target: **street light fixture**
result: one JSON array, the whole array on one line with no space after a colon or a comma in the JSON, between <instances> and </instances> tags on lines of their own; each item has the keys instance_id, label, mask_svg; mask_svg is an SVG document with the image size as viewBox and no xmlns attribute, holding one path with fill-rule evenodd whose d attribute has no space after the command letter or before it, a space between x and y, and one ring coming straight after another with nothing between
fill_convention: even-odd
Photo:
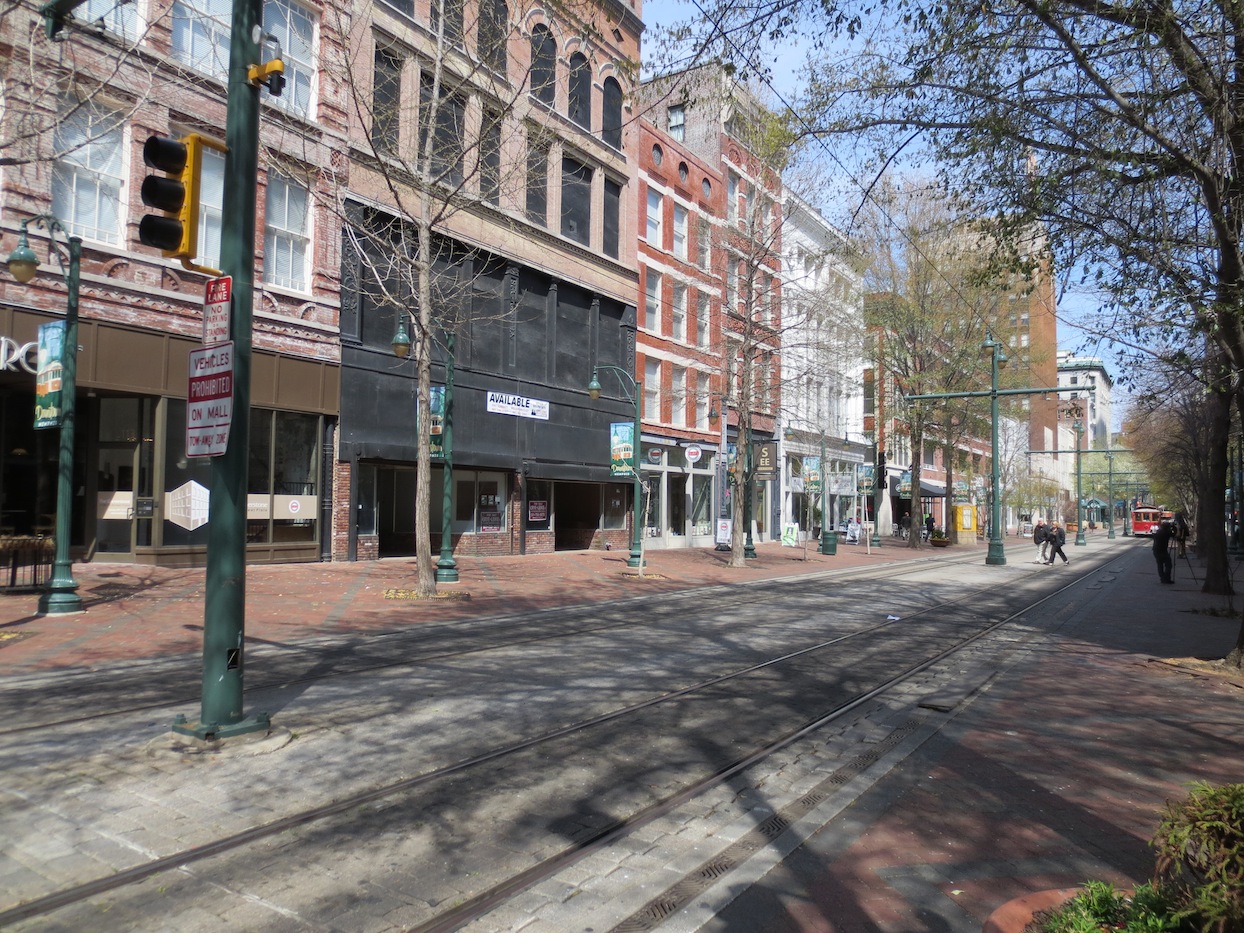
<instances>
[{"instance_id":1,"label":"street light fixture","mask_svg":"<svg viewBox=\"0 0 1244 933\"><path fill-rule=\"evenodd\" d=\"M599 363L593 370L591 379L587 387L589 396L593 400L598 400L602 392L602 387L598 377L598 370L611 371L618 379L624 398L634 404L632 455L632 466L634 477L632 536L631 552L626 565L635 568L643 568L641 528L642 512L642 482L640 474L641 432L641 402L640 387L634 376L621 367Z\"/></svg>"},{"instance_id":2,"label":"street light fixture","mask_svg":"<svg viewBox=\"0 0 1244 933\"><path fill-rule=\"evenodd\" d=\"M1076 484L1077 506L1077 532L1075 540L1075 546L1086 546L1086 541L1084 528L1081 463L1081 450L1084 427L1083 421L1077 417L1073 424L1073 429L1076 434Z\"/></svg>"},{"instance_id":3,"label":"street light fixture","mask_svg":"<svg viewBox=\"0 0 1244 933\"><path fill-rule=\"evenodd\" d=\"M70 552L76 407L76 371L78 340L81 238L70 234L68 230L53 214L41 214L22 222L17 248L9 255L8 264L10 272L19 283L26 284L34 279L40 262L29 244L27 228L31 222L47 230L67 285L67 300L62 357L60 434L59 441L57 497L54 532L55 550L53 573L48 589L39 599L39 612L48 616L81 612L82 604L72 572ZM67 263L60 251L56 233L66 235Z\"/></svg>"},{"instance_id":4,"label":"street light fixture","mask_svg":"<svg viewBox=\"0 0 1244 933\"><path fill-rule=\"evenodd\" d=\"M1000 418L998 388L999 368L1007 362L1002 343L994 339L991 332L987 330L987 337L981 348L991 352L991 386L990 391L991 409L991 485L990 534L986 561L986 565L1006 565L1004 545L1001 534L1000 471L999 456L999 424Z\"/></svg>"}]
</instances>

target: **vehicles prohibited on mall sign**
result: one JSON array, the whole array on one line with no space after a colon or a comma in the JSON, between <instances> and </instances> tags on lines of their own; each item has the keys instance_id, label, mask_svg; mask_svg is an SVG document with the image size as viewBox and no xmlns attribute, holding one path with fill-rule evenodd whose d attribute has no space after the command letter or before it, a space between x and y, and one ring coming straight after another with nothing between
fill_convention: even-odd
<instances>
[{"instance_id":1,"label":"vehicles prohibited on mall sign","mask_svg":"<svg viewBox=\"0 0 1244 933\"><path fill-rule=\"evenodd\" d=\"M226 452L229 438L233 404L234 346L231 342L190 351L186 431L186 456L191 457L217 456Z\"/></svg>"}]
</instances>

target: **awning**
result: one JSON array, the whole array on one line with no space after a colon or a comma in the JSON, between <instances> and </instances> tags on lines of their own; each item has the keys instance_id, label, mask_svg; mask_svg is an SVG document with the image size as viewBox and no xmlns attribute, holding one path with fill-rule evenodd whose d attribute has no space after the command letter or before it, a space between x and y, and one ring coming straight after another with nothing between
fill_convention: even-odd
<instances>
[{"instance_id":1,"label":"awning","mask_svg":"<svg viewBox=\"0 0 1244 933\"><path fill-rule=\"evenodd\" d=\"M945 497L945 484L926 479L922 475L921 480L921 496L933 498L940 497Z\"/></svg>"}]
</instances>

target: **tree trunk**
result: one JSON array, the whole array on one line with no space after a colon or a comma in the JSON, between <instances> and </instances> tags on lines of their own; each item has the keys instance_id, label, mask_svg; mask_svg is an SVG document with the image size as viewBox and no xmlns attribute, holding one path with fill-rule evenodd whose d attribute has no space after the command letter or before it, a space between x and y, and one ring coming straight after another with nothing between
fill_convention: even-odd
<instances>
[{"instance_id":1,"label":"tree trunk","mask_svg":"<svg viewBox=\"0 0 1244 933\"><path fill-rule=\"evenodd\" d=\"M1207 475L1201 485L1202 506L1198 511L1197 546L1198 556L1204 561L1206 576L1202 589L1203 593L1224 595L1233 593L1226 547L1226 534L1222 517L1225 513L1225 487L1221 478L1227 475L1227 450L1231 418L1231 396L1230 392L1213 389L1208 394L1208 406L1211 413L1208 449Z\"/></svg>"},{"instance_id":2,"label":"tree trunk","mask_svg":"<svg viewBox=\"0 0 1244 933\"><path fill-rule=\"evenodd\" d=\"M427 219L429 207L425 202L423 214L417 221L417 321L415 343L418 350L417 364L418 384L417 390L416 487L415 506L416 596L425 597L436 595L436 581L430 542L430 478L431 472L430 431L431 419L430 404L432 339L431 226ZM430 196L424 193L420 201L426 201Z\"/></svg>"}]
</instances>

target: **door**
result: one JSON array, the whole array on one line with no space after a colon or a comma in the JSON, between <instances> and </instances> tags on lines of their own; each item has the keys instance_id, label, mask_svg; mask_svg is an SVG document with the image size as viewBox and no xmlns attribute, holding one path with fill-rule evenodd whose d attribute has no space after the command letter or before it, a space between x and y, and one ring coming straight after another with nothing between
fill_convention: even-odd
<instances>
[{"instance_id":1,"label":"door","mask_svg":"<svg viewBox=\"0 0 1244 933\"><path fill-rule=\"evenodd\" d=\"M131 555L134 549L135 501L137 497L138 457L139 445L135 443L108 443L99 445L97 455L96 552L101 555Z\"/></svg>"}]
</instances>

